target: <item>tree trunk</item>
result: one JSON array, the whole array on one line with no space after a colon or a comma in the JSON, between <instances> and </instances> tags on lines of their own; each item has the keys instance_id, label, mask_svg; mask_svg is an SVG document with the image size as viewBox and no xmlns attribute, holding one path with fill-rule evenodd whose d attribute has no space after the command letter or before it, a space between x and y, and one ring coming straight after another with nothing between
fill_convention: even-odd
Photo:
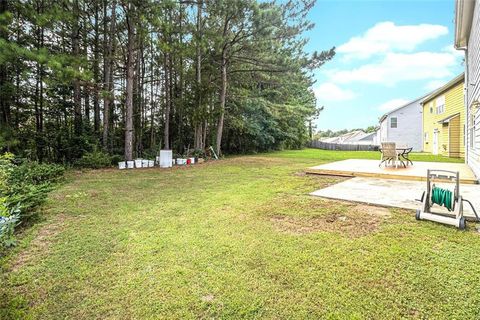
<instances>
[{"instance_id":1,"label":"tree trunk","mask_svg":"<svg viewBox=\"0 0 480 320\"><path fill-rule=\"evenodd\" d=\"M226 54L225 50L222 51L221 68L221 87L220 96L219 117L217 126L216 143L216 152L219 157L221 153L221 144L223 131L224 119L225 107L227 87L227 63Z\"/></svg>"},{"instance_id":2,"label":"tree trunk","mask_svg":"<svg viewBox=\"0 0 480 320\"><path fill-rule=\"evenodd\" d=\"M131 17L127 21L128 34L127 47L127 59L126 68L127 72L126 77L126 84L125 127L125 159L129 161L133 160L133 137L134 133L133 122L133 89L135 77L135 33L134 22Z\"/></svg>"},{"instance_id":3,"label":"tree trunk","mask_svg":"<svg viewBox=\"0 0 480 320\"><path fill-rule=\"evenodd\" d=\"M83 88L84 110L84 116L85 122L90 130L89 126L90 124L90 111L91 113L90 104L90 89L88 85L84 85ZM88 65L89 56L88 51L88 46L89 44L88 39L87 20L85 17L82 21L84 26L82 29L83 47L83 51L82 53ZM85 7L84 9L87 13L88 12Z\"/></svg>"},{"instance_id":4,"label":"tree trunk","mask_svg":"<svg viewBox=\"0 0 480 320\"><path fill-rule=\"evenodd\" d=\"M73 83L73 90L74 112L74 132L77 136L82 134L82 114L81 97L80 82L76 74ZM78 0L74 1L73 11L75 15L74 18L72 30L72 53L75 59L79 59L79 53L80 49L79 44L79 18L78 14L79 10ZM78 74L79 70L79 64L78 60L74 62L75 66L75 70Z\"/></svg>"},{"instance_id":5,"label":"tree trunk","mask_svg":"<svg viewBox=\"0 0 480 320\"><path fill-rule=\"evenodd\" d=\"M99 80L99 30L99 8L98 1L95 1L95 5L94 10L95 10L94 37L94 56L93 73L95 85L95 89L93 98L94 120L94 131L97 136L100 129L100 120L99 97L99 90L98 85L100 81ZM104 33L105 31L105 35L107 31L105 28ZM104 16L105 21L107 16Z\"/></svg>"},{"instance_id":6,"label":"tree trunk","mask_svg":"<svg viewBox=\"0 0 480 320\"><path fill-rule=\"evenodd\" d=\"M43 125L43 68L43 64L37 62L36 67L37 74L36 75L35 97L34 102L35 112L36 144L36 154L38 162L42 162L44 157L44 148ZM43 27L38 26L37 28L36 43L36 47L38 51L43 46L44 40L44 32ZM37 6L37 14L41 14L43 11L43 3L39 3Z\"/></svg>"},{"instance_id":7,"label":"tree trunk","mask_svg":"<svg viewBox=\"0 0 480 320\"><path fill-rule=\"evenodd\" d=\"M165 110L164 115L165 119L164 120L164 149L170 149L169 138L170 140L169 133L169 125L171 101L171 88L170 80L171 82L170 74L169 61L170 61L169 57L169 53L166 53L165 56L164 66L165 84Z\"/></svg>"},{"instance_id":8,"label":"tree trunk","mask_svg":"<svg viewBox=\"0 0 480 320\"><path fill-rule=\"evenodd\" d=\"M5 62L0 63L0 127L2 128L11 126L10 125L11 112L10 105L10 98L5 87L7 84L7 67ZM0 15L2 15L7 11L8 7L8 0L0 0ZM8 30L0 27L0 39L8 42Z\"/></svg>"},{"instance_id":9,"label":"tree trunk","mask_svg":"<svg viewBox=\"0 0 480 320\"><path fill-rule=\"evenodd\" d=\"M197 29L196 58L196 92L197 114L199 115L195 122L195 126L194 149L204 149L204 146L202 145L203 135L202 129L203 125L202 120L203 116L202 103L201 80L201 63L202 59L201 50L201 43L200 45L201 37L201 29L202 7L202 1L200 0L197 4Z\"/></svg>"},{"instance_id":10,"label":"tree trunk","mask_svg":"<svg viewBox=\"0 0 480 320\"><path fill-rule=\"evenodd\" d=\"M104 37L103 41L104 49L104 65L103 76L104 80L103 89L104 92L103 97L103 126L102 141L104 150L108 150L110 115L110 108L112 96L113 82L111 69L113 68L112 58L113 54L113 43L115 35L116 21L116 1L112 2L110 22L110 30L107 35L108 24L107 21L107 11L108 1L104 0Z\"/></svg>"}]
</instances>

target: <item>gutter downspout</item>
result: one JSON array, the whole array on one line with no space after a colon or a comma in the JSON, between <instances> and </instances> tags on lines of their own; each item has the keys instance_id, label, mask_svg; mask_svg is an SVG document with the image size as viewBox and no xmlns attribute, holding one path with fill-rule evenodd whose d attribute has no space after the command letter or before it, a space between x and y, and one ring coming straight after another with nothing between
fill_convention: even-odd
<instances>
[{"instance_id":1,"label":"gutter downspout","mask_svg":"<svg viewBox=\"0 0 480 320\"><path fill-rule=\"evenodd\" d=\"M469 152L469 120L470 116L469 113L469 101L468 97L469 93L469 73L468 71L469 67L468 60L468 50L467 46L462 46L462 47L455 48L464 52L465 66L464 77L464 98L465 114L464 135L464 139L463 144L464 142L465 158L465 163L468 164Z\"/></svg>"}]
</instances>

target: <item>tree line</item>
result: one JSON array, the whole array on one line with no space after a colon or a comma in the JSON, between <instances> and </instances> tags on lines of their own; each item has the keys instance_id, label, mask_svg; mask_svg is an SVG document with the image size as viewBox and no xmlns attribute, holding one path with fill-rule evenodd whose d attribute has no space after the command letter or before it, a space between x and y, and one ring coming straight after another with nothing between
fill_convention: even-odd
<instances>
[{"instance_id":1,"label":"tree line","mask_svg":"<svg viewBox=\"0 0 480 320\"><path fill-rule=\"evenodd\" d=\"M218 152L236 153L302 147L309 139L309 121L318 114L312 89L312 72L334 56L334 48L307 55L304 48L308 40L302 35L314 25L306 18L315 1L193 0L0 0L0 148L34 160L70 163L82 157L84 153L100 150L112 155L120 155L127 160L156 153L159 148L171 149L180 154L190 150L202 150L211 145Z\"/></svg>"}]
</instances>

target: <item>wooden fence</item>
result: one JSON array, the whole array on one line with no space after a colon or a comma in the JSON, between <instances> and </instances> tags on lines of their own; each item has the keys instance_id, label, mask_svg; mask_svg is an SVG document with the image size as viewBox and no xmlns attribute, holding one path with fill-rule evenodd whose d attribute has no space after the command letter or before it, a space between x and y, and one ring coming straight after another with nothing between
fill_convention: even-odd
<instances>
[{"instance_id":1,"label":"wooden fence","mask_svg":"<svg viewBox=\"0 0 480 320\"><path fill-rule=\"evenodd\" d=\"M353 144L346 144L328 143L320 141L311 141L310 147L319 149L328 150L354 151L378 151L380 146L376 145Z\"/></svg>"}]
</instances>

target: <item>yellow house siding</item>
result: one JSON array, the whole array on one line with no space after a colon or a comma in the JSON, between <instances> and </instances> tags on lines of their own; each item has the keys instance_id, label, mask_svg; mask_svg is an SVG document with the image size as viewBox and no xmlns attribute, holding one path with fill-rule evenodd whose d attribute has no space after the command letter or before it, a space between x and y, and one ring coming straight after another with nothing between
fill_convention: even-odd
<instances>
[{"instance_id":1,"label":"yellow house siding","mask_svg":"<svg viewBox=\"0 0 480 320\"><path fill-rule=\"evenodd\" d=\"M444 91L434 96L428 98L423 104L423 119L424 151L434 153L434 131L438 130L438 139L437 152L441 155L453 157L464 157L464 134L465 114L463 93L464 81L460 81ZM444 112L437 114L437 99L442 97L444 95L445 103ZM449 123L442 124L438 122L458 113L459 117L451 119Z\"/></svg>"}]
</instances>

